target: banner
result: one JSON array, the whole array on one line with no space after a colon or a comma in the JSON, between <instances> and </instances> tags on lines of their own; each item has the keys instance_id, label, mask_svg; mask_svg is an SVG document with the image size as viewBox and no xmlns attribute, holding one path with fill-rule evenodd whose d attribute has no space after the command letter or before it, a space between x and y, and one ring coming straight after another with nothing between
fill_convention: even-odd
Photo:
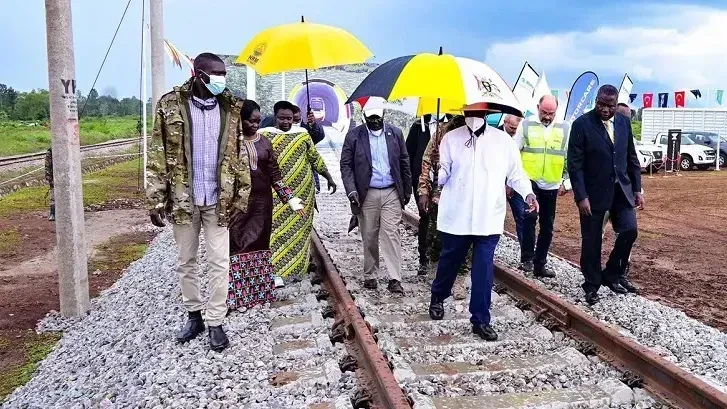
<instances>
[{"instance_id":1,"label":"banner","mask_svg":"<svg viewBox=\"0 0 727 409\"><path fill-rule=\"evenodd\" d=\"M551 90L549 86L544 71L540 77L539 77L529 104L524 106L524 114L526 118L531 115L536 115L538 110L537 107L542 96L551 95Z\"/></svg>"},{"instance_id":2,"label":"banner","mask_svg":"<svg viewBox=\"0 0 727 409\"><path fill-rule=\"evenodd\" d=\"M668 105L668 93L659 93L658 96L658 100L659 104L658 106L662 108L666 108Z\"/></svg>"},{"instance_id":3,"label":"banner","mask_svg":"<svg viewBox=\"0 0 727 409\"><path fill-rule=\"evenodd\" d=\"M618 102L623 103L630 104L630 97L631 91L633 87L633 82L626 72L622 81L619 91Z\"/></svg>"},{"instance_id":4,"label":"banner","mask_svg":"<svg viewBox=\"0 0 727 409\"><path fill-rule=\"evenodd\" d=\"M653 103L653 94L651 93L645 93L647 94L643 94L643 107L646 108L651 108Z\"/></svg>"},{"instance_id":5,"label":"banner","mask_svg":"<svg viewBox=\"0 0 727 409\"><path fill-rule=\"evenodd\" d=\"M599 84L598 76L590 70L580 75L575 81L571 89L566 107L565 120L570 127L574 120L584 113L586 109L595 99Z\"/></svg>"},{"instance_id":6,"label":"banner","mask_svg":"<svg viewBox=\"0 0 727 409\"><path fill-rule=\"evenodd\" d=\"M665 169L666 172L679 171L679 164L678 164L680 152L680 148L682 136L682 131L679 129L668 129L668 135L667 158Z\"/></svg>"},{"instance_id":7,"label":"banner","mask_svg":"<svg viewBox=\"0 0 727 409\"><path fill-rule=\"evenodd\" d=\"M724 90L718 89L720 90L716 90L715 99L715 100L721 107L723 100L723 98Z\"/></svg>"},{"instance_id":8,"label":"banner","mask_svg":"<svg viewBox=\"0 0 727 409\"><path fill-rule=\"evenodd\" d=\"M675 107L678 108L684 108L685 104L685 91L678 91L676 92L675 93Z\"/></svg>"},{"instance_id":9,"label":"banner","mask_svg":"<svg viewBox=\"0 0 727 409\"><path fill-rule=\"evenodd\" d=\"M524 115L528 104L532 98L539 76L532 66L526 61L523 66L519 75L513 86L512 91L520 104ZM501 126L504 118L502 114L494 114L492 115L488 115L488 123L495 123L494 120L497 119L496 126Z\"/></svg>"}]
</instances>

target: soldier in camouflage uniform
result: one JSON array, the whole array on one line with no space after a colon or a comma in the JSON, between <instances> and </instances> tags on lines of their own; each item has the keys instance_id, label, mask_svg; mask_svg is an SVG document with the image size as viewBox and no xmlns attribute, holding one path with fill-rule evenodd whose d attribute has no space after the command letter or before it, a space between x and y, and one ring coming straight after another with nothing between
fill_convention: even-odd
<instances>
[{"instance_id":1,"label":"soldier in camouflage uniform","mask_svg":"<svg viewBox=\"0 0 727 409\"><path fill-rule=\"evenodd\" d=\"M463 116L455 116L449 122L440 124L437 128L435 135L428 143L422 161L422 168L418 186L418 192L420 199L418 205L421 211L429 212L429 226L427 230L428 256L430 263L438 262L441 251L441 244L437 235L437 225L438 203L440 192L436 180L437 170L439 163L439 146L445 134L449 131L465 125ZM466 290L463 282L468 274L471 265L472 249L469 249L465 263L463 263L453 289L453 295L455 299L466 299Z\"/></svg>"},{"instance_id":2,"label":"soldier in camouflage uniform","mask_svg":"<svg viewBox=\"0 0 727 409\"><path fill-rule=\"evenodd\" d=\"M50 207L48 221L55 221L55 213L54 190L53 163L52 160L52 151L50 147L46 152L45 159L45 178L49 184L49 201Z\"/></svg>"},{"instance_id":3,"label":"soldier in camouflage uniform","mask_svg":"<svg viewBox=\"0 0 727 409\"><path fill-rule=\"evenodd\" d=\"M225 63L215 54L205 53L194 59L194 77L160 98L156 108L153 132L149 149L146 192L151 220L154 225L162 227L168 215L172 222L175 239L179 248L179 265L177 269L185 308L189 316L187 323L177 335L178 342L189 342L205 330L202 311L205 307L201 300L197 262L200 229L204 230L210 280L210 289L205 318L209 327L209 341L211 350L219 351L229 346L229 341L221 326L227 312L226 300L228 292L229 265L229 234L226 226L233 207L246 213L251 186L249 160L246 154L241 155L237 133L242 101L233 96L225 84Z\"/></svg>"}]
</instances>

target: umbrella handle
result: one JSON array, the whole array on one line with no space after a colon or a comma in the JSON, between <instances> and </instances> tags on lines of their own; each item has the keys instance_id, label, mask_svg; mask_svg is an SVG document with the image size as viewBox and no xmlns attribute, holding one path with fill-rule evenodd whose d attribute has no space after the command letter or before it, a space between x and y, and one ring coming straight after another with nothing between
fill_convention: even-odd
<instances>
[{"instance_id":1,"label":"umbrella handle","mask_svg":"<svg viewBox=\"0 0 727 409\"><path fill-rule=\"evenodd\" d=\"M307 98L307 112L305 113L309 114L313 111L311 111L310 98L309 82L308 75L308 71L306 68L305 73L306 88Z\"/></svg>"}]
</instances>

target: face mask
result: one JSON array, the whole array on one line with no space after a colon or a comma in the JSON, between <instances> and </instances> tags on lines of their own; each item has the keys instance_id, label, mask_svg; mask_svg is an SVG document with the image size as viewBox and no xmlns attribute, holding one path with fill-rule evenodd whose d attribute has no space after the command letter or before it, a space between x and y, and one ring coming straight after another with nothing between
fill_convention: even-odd
<instances>
[{"instance_id":1,"label":"face mask","mask_svg":"<svg viewBox=\"0 0 727 409\"><path fill-rule=\"evenodd\" d=\"M226 86L226 80L225 76L215 75L210 75L200 70L200 71L209 76L209 83L205 83L206 88L214 95L216 96L220 94L225 90Z\"/></svg>"},{"instance_id":2,"label":"face mask","mask_svg":"<svg viewBox=\"0 0 727 409\"><path fill-rule=\"evenodd\" d=\"M300 122L293 122L292 126L301 127L302 121Z\"/></svg>"},{"instance_id":3,"label":"face mask","mask_svg":"<svg viewBox=\"0 0 727 409\"><path fill-rule=\"evenodd\" d=\"M367 126L369 130L374 131L379 131L383 129L383 118L377 116L367 117L365 115L365 121Z\"/></svg>"},{"instance_id":4,"label":"face mask","mask_svg":"<svg viewBox=\"0 0 727 409\"><path fill-rule=\"evenodd\" d=\"M466 125L472 130L474 131L479 129L485 124L485 120L484 118L474 117L466 117L465 120Z\"/></svg>"}]
</instances>

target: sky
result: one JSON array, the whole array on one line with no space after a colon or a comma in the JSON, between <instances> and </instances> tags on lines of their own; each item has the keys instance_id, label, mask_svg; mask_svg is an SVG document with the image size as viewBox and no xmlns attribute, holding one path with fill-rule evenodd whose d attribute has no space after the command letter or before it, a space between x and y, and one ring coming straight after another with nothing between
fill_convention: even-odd
<instances>
[{"instance_id":1,"label":"sky","mask_svg":"<svg viewBox=\"0 0 727 409\"><path fill-rule=\"evenodd\" d=\"M164 0L164 37L191 56L207 51L223 54L238 54L256 33L267 27L297 21L305 14L306 21L339 26L357 36L374 54L373 62L383 62L395 57L423 52L436 52L441 45L445 52L486 62L510 84L514 83L524 62L528 61L539 72L545 72L550 88L568 91L579 74L589 70L598 74L601 84L611 83L618 88L625 72L635 83L632 92L640 94L634 105L640 104L642 93L669 92L670 105L677 90L700 89L704 97L697 102L691 95L686 106L698 107L707 105L707 89L727 89L727 5L723 0L638 2L617 0L604 0L597 3L567 0L503 2L493 7L490 2L455 0L369 0L365 1L301 0L262 1L218 0L211 2L192 0ZM48 87L44 1L4 0L4 21L0 29L0 52L6 62L0 65L0 82L22 91ZM77 85L85 93L90 89L128 0L71 0L72 8ZM142 0L132 1L96 87L100 93L121 97L140 94L140 57ZM166 84L168 88L185 80L189 70L180 70L167 61Z\"/></svg>"}]
</instances>

